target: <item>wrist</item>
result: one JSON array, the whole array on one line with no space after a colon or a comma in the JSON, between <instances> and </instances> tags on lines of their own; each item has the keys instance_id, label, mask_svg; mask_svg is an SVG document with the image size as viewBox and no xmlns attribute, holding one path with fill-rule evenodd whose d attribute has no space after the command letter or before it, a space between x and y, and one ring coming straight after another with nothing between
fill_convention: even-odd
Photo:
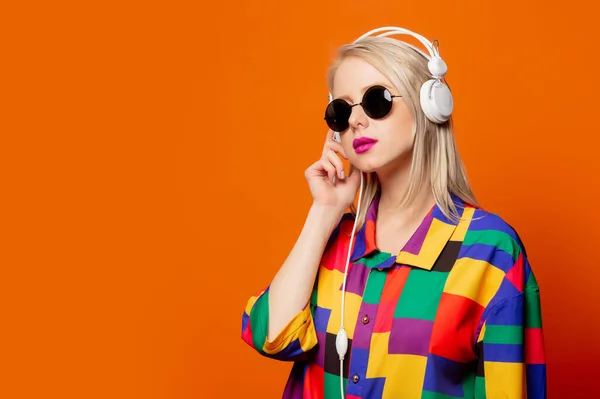
<instances>
[{"instance_id":1,"label":"wrist","mask_svg":"<svg viewBox=\"0 0 600 399\"><path fill-rule=\"evenodd\" d=\"M347 208L334 205L326 205L318 203L313 203L309 211L309 215L322 222L332 227L332 230L336 226L342 217Z\"/></svg>"},{"instance_id":2,"label":"wrist","mask_svg":"<svg viewBox=\"0 0 600 399\"><path fill-rule=\"evenodd\" d=\"M341 216L345 212L348 207L337 205L332 205L324 204L316 202L311 203L311 210L313 210L316 212L320 212L324 214L337 214Z\"/></svg>"}]
</instances>

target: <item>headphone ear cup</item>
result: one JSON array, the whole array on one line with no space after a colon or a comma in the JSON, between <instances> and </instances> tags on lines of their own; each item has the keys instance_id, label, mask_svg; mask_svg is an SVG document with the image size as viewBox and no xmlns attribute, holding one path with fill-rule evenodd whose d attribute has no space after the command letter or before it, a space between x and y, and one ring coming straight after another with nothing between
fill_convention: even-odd
<instances>
[{"instance_id":1,"label":"headphone ear cup","mask_svg":"<svg viewBox=\"0 0 600 399\"><path fill-rule=\"evenodd\" d=\"M449 120L453 110L453 97L447 85L442 82L435 79L430 79L421 86L420 95L420 99L421 107L426 117L433 122L440 124Z\"/></svg>"}]
</instances>

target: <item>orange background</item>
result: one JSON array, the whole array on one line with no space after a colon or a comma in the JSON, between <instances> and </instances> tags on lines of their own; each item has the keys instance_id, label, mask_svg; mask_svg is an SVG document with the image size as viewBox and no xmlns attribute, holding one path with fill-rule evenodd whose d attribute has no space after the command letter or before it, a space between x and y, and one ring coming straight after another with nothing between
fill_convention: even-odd
<instances>
[{"instance_id":1,"label":"orange background","mask_svg":"<svg viewBox=\"0 0 600 399\"><path fill-rule=\"evenodd\" d=\"M522 235L541 287L546 336L550 398L596 397L600 354L598 197L597 50L597 10L579 1L386 1L345 0L280 2L273 0L257 2L15 3L3 6L1 21L3 57L2 158L3 193L2 330L0 389L1 398L279 398L291 365L262 358L241 341L241 316L247 297L267 285L294 244L311 201L302 172L319 156L326 128L322 118L326 100L325 72L336 47L377 26L399 25L440 41L456 103L456 137L476 193L483 206L505 217Z\"/></svg>"}]
</instances>

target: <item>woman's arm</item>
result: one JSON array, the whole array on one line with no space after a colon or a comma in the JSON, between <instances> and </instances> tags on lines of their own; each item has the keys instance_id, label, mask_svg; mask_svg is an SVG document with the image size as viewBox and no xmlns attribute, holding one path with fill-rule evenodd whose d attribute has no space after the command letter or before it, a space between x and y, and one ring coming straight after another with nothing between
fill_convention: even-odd
<instances>
[{"instance_id":1,"label":"woman's arm","mask_svg":"<svg viewBox=\"0 0 600 399\"><path fill-rule=\"evenodd\" d=\"M309 211L302 230L293 248L285 261L275 276L269 288L269 322L268 337L269 341L276 337L292 318L305 308L311 295L320 261L329 238L343 215L343 211L335 207L313 204Z\"/></svg>"}]
</instances>

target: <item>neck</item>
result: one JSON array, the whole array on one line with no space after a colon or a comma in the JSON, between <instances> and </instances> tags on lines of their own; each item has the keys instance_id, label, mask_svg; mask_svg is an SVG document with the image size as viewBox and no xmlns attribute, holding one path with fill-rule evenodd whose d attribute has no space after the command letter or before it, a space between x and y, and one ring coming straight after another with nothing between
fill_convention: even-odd
<instances>
[{"instance_id":1,"label":"neck","mask_svg":"<svg viewBox=\"0 0 600 399\"><path fill-rule=\"evenodd\" d=\"M396 165L391 172L381 171L377 174L381 188L381 192L378 209L378 215L386 218L390 217L404 224L408 224L421 221L427 211L428 212L435 203L431 186L430 178L427 173L427 179L423 184L415 199L411 204L405 205L401 204L402 199L408 189L410 177L410 172L411 160L407 159L402 165Z\"/></svg>"}]
</instances>

